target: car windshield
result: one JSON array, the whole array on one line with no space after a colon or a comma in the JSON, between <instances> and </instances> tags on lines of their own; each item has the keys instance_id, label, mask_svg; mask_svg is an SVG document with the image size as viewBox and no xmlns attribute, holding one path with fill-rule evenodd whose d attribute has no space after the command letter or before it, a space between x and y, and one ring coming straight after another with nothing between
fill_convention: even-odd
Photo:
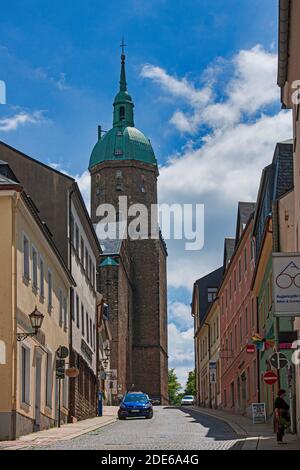
<instances>
[{"instance_id":1,"label":"car windshield","mask_svg":"<svg viewBox=\"0 0 300 470\"><path fill-rule=\"evenodd\" d=\"M129 394L131 395L126 395L125 399L124 397L124 402L126 403L130 402L147 403L148 401L148 399L146 395L138 394Z\"/></svg>"},{"instance_id":2,"label":"car windshield","mask_svg":"<svg viewBox=\"0 0 300 470\"><path fill-rule=\"evenodd\" d=\"M192 399L195 397L191 396L184 396L183 399Z\"/></svg>"}]
</instances>

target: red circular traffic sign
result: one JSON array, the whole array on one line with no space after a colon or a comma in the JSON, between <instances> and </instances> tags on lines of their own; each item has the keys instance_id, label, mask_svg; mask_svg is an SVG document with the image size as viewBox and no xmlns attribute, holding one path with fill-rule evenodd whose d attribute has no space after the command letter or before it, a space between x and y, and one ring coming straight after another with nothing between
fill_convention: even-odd
<instances>
[{"instance_id":1,"label":"red circular traffic sign","mask_svg":"<svg viewBox=\"0 0 300 470\"><path fill-rule=\"evenodd\" d=\"M276 383L278 379L278 375L275 372L269 371L264 374L263 378L266 384L271 385L275 384Z\"/></svg>"}]
</instances>

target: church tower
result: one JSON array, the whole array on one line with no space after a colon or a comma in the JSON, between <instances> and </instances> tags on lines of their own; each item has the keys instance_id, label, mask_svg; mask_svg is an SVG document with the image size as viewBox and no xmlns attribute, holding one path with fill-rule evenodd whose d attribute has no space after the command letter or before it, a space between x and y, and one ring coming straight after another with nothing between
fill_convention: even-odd
<instances>
[{"instance_id":1,"label":"church tower","mask_svg":"<svg viewBox=\"0 0 300 470\"><path fill-rule=\"evenodd\" d=\"M118 394L123 393L134 385L134 390L141 390L164 404L168 403L167 307L166 259L167 255L165 244L161 235L145 239L100 240L103 252L99 267L99 289L104 295L109 306L112 335L111 369L117 370L118 384ZM97 208L102 204L113 204L118 216L121 221L124 215L119 207L119 196L126 196L128 207L134 204L142 204L148 208L150 223L151 206L157 203L157 182L158 172L157 161L151 144L148 138L134 126L134 103L127 90L124 47L121 56L121 68L119 90L113 102L113 128L103 134L99 127L98 140L92 152L89 167L91 175L91 217L94 224L98 224Z\"/></svg>"}]
</instances>

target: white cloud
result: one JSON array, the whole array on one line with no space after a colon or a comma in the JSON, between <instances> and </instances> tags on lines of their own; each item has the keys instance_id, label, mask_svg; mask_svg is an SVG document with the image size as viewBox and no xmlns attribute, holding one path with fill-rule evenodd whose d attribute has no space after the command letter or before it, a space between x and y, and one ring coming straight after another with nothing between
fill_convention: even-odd
<instances>
[{"instance_id":1,"label":"white cloud","mask_svg":"<svg viewBox=\"0 0 300 470\"><path fill-rule=\"evenodd\" d=\"M168 306L168 318L170 323L174 323L179 330L186 330L189 328L193 327L194 321L191 315L191 307L185 303L174 301L176 302L170 302Z\"/></svg>"},{"instance_id":2,"label":"white cloud","mask_svg":"<svg viewBox=\"0 0 300 470\"><path fill-rule=\"evenodd\" d=\"M279 90L275 81L277 62L277 56L264 50L259 44L249 50L242 50L228 62L220 58L216 66L210 66L203 74L207 84L201 88L196 88L195 84L190 82L185 78L179 79L168 74L164 69L150 64L144 65L141 71L142 77L149 78L171 96L175 98L181 97L190 108L188 112L176 109L169 122L181 132L195 134L201 125L208 125L214 128L221 128L231 126L239 122L243 116L251 116L263 107L275 102L279 99ZM214 91L214 86L221 69L225 68L233 70L232 76L223 78L228 84L222 89L223 97L217 101L217 95Z\"/></svg>"},{"instance_id":3,"label":"white cloud","mask_svg":"<svg viewBox=\"0 0 300 470\"><path fill-rule=\"evenodd\" d=\"M0 131L5 132L15 131L18 127L28 124L40 124L46 121L42 111L36 111L29 113L23 111L13 116L0 119Z\"/></svg>"},{"instance_id":4,"label":"white cloud","mask_svg":"<svg viewBox=\"0 0 300 470\"><path fill-rule=\"evenodd\" d=\"M194 369L194 328L189 328L188 330L181 332L179 330L173 322L168 325L169 345L169 368L176 368L176 373L182 386L184 387L187 378L188 372Z\"/></svg>"},{"instance_id":5,"label":"white cloud","mask_svg":"<svg viewBox=\"0 0 300 470\"><path fill-rule=\"evenodd\" d=\"M81 192L87 208L87 209L90 214L90 189L91 181L90 174L88 170L87 170L80 175L76 175L75 178L77 182Z\"/></svg>"}]
</instances>

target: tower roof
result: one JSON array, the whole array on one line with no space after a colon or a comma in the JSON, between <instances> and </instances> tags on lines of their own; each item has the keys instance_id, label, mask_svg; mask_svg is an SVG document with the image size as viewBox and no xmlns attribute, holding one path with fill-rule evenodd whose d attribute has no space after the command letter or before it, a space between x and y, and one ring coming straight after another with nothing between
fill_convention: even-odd
<instances>
[{"instance_id":1,"label":"tower roof","mask_svg":"<svg viewBox=\"0 0 300 470\"><path fill-rule=\"evenodd\" d=\"M120 161L125 160L134 160L153 165L157 165L156 158L151 144L145 135L134 126L134 115L133 111L134 105L132 98L127 90L126 73L125 66L124 41L122 44L121 67L119 86L119 90L115 97L113 105L114 109L113 116L113 128L107 132L102 136L100 135L98 141L94 147L90 158L89 169L101 162L112 160Z\"/></svg>"}]
</instances>

